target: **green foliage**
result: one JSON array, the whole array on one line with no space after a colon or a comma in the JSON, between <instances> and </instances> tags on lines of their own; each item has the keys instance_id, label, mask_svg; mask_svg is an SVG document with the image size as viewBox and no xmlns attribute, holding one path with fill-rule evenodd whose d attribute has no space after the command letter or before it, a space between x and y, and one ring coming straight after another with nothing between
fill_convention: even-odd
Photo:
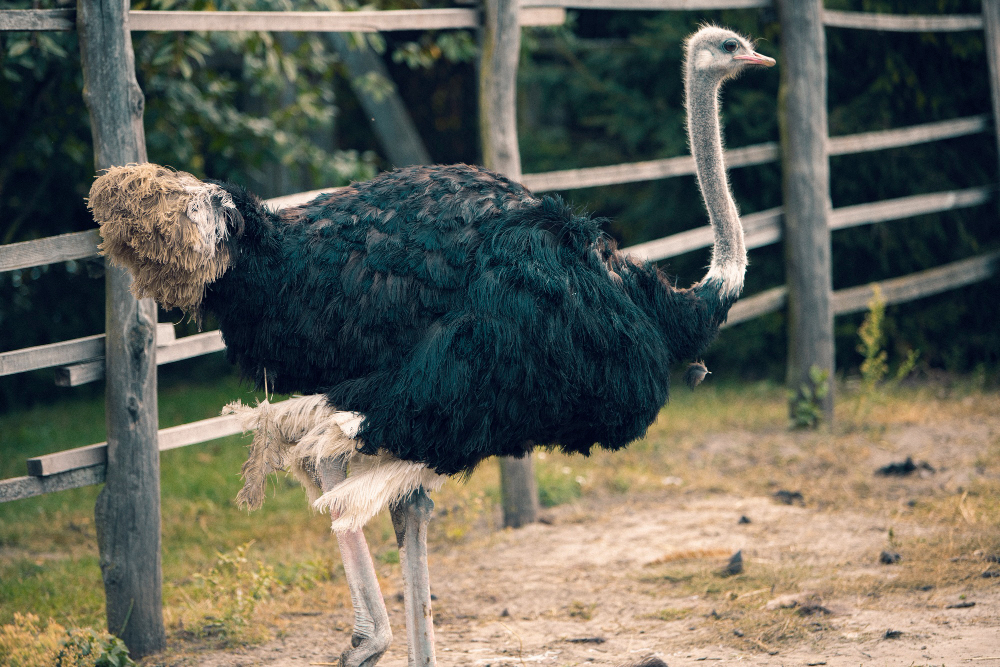
<instances>
[{"instance_id":1,"label":"green foliage","mask_svg":"<svg viewBox=\"0 0 1000 667\"><path fill-rule=\"evenodd\" d=\"M830 372L814 364L809 371L809 381L801 384L798 391L789 393L789 398L791 409L790 419L792 428L796 429L815 428L823 421L824 416L823 401L829 395L830 387Z\"/></svg>"},{"instance_id":2,"label":"green foliage","mask_svg":"<svg viewBox=\"0 0 1000 667\"><path fill-rule=\"evenodd\" d=\"M0 626L0 663L8 667L134 667L135 663L129 657L127 648L122 640L104 631L97 631L92 628L77 628L68 630L50 619L44 625L38 616L33 614L22 614L15 612L12 623Z\"/></svg>"},{"instance_id":3,"label":"green foliage","mask_svg":"<svg viewBox=\"0 0 1000 667\"><path fill-rule=\"evenodd\" d=\"M569 466L564 466L557 469L552 465L541 464L537 467L536 474L540 505L544 507L552 507L574 501L580 497L582 489L580 479L574 476Z\"/></svg>"},{"instance_id":4,"label":"green foliage","mask_svg":"<svg viewBox=\"0 0 1000 667\"><path fill-rule=\"evenodd\" d=\"M196 574L195 578L202 583L201 599L208 602L207 611L203 611L202 620L196 624L196 632L202 636L217 637L230 641L245 640L250 632L251 620L258 603L269 596L277 582L273 568L260 562L251 563L246 554L252 545L252 541L227 552L218 552L215 565L205 574Z\"/></svg>"},{"instance_id":5,"label":"green foliage","mask_svg":"<svg viewBox=\"0 0 1000 667\"><path fill-rule=\"evenodd\" d=\"M919 355L919 350L909 350L890 377L889 355L884 346L886 341L885 328L885 303L880 288L875 284L866 317L857 332L860 342L855 349L864 357L860 365L861 383L857 398L858 411L864 403L876 399L880 393L894 388L914 371Z\"/></svg>"}]
</instances>

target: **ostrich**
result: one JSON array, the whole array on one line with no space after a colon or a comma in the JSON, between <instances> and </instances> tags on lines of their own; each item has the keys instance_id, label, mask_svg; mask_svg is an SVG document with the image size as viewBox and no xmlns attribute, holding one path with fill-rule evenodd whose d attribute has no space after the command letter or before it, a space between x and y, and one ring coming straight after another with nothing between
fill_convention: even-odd
<instances>
[{"instance_id":1,"label":"ostrich","mask_svg":"<svg viewBox=\"0 0 1000 667\"><path fill-rule=\"evenodd\" d=\"M433 505L427 494L450 476L467 475L487 456L524 456L539 445L586 454L596 445L614 451L643 436L668 398L670 364L698 357L715 336L741 291L747 262L742 229L725 173L718 107L720 85L750 66L773 66L774 60L755 52L752 42L730 31L708 25L686 41L685 82L689 138L715 239L708 275L688 289L677 289L654 265L625 256L601 229L602 220L576 214L557 197L538 197L499 174L468 165L407 167L276 213L245 189L148 164L109 169L95 181L88 200L103 235L102 252L132 273L135 294L184 310L198 320L207 312L217 317L231 360L264 391L306 394L279 404L229 405L254 432L239 500L253 509L262 504L267 473L288 467L304 485L315 507L330 510L355 613L351 645L341 656L341 665L373 666L389 646L391 631L362 526L382 509L389 506L401 553L410 666L434 664L434 640L426 559L426 528Z\"/></svg>"}]
</instances>

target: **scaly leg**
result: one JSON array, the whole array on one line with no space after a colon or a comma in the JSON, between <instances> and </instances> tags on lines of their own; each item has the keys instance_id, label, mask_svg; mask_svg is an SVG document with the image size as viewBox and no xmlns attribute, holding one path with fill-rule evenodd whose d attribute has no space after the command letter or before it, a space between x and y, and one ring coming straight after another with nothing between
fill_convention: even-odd
<instances>
[{"instance_id":1,"label":"scaly leg","mask_svg":"<svg viewBox=\"0 0 1000 667\"><path fill-rule=\"evenodd\" d=\"M434 634L431 604L426 545L427 527L434 504L423 488L419 488L390 509L399 548L403 579L409 667L431 667L435 666Z\"/></svg>"},{"instance_id":2,"label":"scaly leg","mask_svg":"<svg viewBox=\"0 0 1000 667\"><path fill-rule=\"evenodd\" d=\"M372 559L362 529L350 531L339 531L335 532L340 549L355 615L352 637L352 648L345 650L341 656L341 667L373 667L388 648L392 638L387 612L377 579ZM346 459L342 457L319 460L318 470L323 491L327 492L346 478Z\"/></svg>"}]
</instances>

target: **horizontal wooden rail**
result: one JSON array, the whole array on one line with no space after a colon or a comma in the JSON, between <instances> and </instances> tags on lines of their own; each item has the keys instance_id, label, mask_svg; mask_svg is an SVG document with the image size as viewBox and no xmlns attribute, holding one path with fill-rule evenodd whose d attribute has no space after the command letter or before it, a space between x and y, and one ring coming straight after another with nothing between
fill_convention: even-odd
<instances>
[{"instance_id":1,"label":"horizontal wooden rail","mask_svg":"<svg viewBox=\"0 0 1000 667\"><path fill-rule=\"evenodd\" d=\"M885 304L904 303L972 284L994 276L1000 269L1000 251L985 254L901 277L835 291L832 295L832 307L835 315L866 311L874 294L874 286L879 286ZM731 310L725 328L783 308L787 299L787 287L779 286L738 301Z\"/></svg>"},{"instance_id":2,"label":"horizontal wooden rail","mask_svg":"<svg viewBox=\"0 0 1000 667\"><path fill-rule=\"evenodd\" d=\"M82 362L103 364L105 334L98 334L92 336L12 351L0 354L0 376L62 366L72 367ZM178 339L174 337L173 325L161 322L157 328L157 361L159 365L224 349L220 333L216 331L202 333ZM74 386L83 382L76 382L63 386ZM100 376L92 379L103 377L102 371Z\"/></svg>"},{"instance_id":3,"label":"horizontal wooden rail","mask_svg":"<svg viewBox=\"0 0 1000 667\"><path fill-rule=\"evenodd\" d=\"M831 229L841 229L856 226L906 218L926 214L940 212L983 204L991 199L995 189L989 186L929 194L918 195L833 209L829 221Z\"/></svg>"},{"instance_id":4,"label":"horizontal wooden rail","mask_svg":"<svg viewBox=\"0 0 1000 667\"><path fill-rule=\"evenodd\" d=\"M942 121L902 128L833 137L828 139L828 153L832 156L858 153L913 145L985 132L991 128L991 121L988 115L975 116Z\"/></svg>"},{"instance_id":5,"label":"horizontal wooden rail","mask_svg":"<svg viewBox=\"0 0 1000 667\"><path fill-rule=\"evenodd\" d=\"M823 22L825 26L872 30L906 32L946 32L976 30L983 29L984 23L981 15L899 15L833 10L823 10Z\"/></svg>"},{"instance_id":6,"label":"horizontal wooden rail","mask_svg":"<svg viewBox=\"0 0 1000 667\"><path fill-rule=\"evenodd\" d=\"M631 10L702 10L725 9L760 8L772 6L774 0L522 0L521 8L555 6L567 8L586 9Z\"/></svg>"},{"instance_id":7,"label":"horizontal wooden rail","mask_svg":"<svg viewBox=\"0 0 1000 667\"><path fill-rule=\"evenodd\" d=\"M0 480L0 503L103 482L107 455L107 443L91 445L28 459L27 464L29 476ZM161 452L241 433L242 429L236 416L227 415L162 429L158 433L158 447Z\"/></svg>"},{"instance_id":8,"label":"horizontal wooden rail","mask_svg":"<svg viewBox=\"0 0 1000 667\"><path fill-rule=\"evenodd\" d=\"M15 10L0 10L0 32L5 31L70 31L75 30L76 16L76 9L44 9L27 10L19 9Z\"/></svg>"},{"instance_id":9,"label":"horizontal wooden rail","mask_svg":"<svg viewBox=\"0 0 1000 667\"><path fill-rule=\"evenodd\" d=\"M14 501L54 492L103 483L105 479L106 465L98 465L89 467L75 469L48 477L27 476L0 480L0 503Z\"/></svg>"},{"instance_id":10,"label":"horizontal wooden rail","mask_svg":"<svg viewBox=\"0 0 1000 667\"><path fill-rule=\"evenodd\" d=\"M696 173L692 156L680 156L672 158L614 165L528 174L522 176L522 184L536 192L574 189L652 180ZM912 145L984 132L990 128L990 119L986 114L901 128L834 137L829 139L829 155L843 155ZM725 151L726 168L736 168L778 161L778 144L769 142Z\"/></svg>"},{"instance_id":11,"label":"horizontal wooden rail","mask_svg":"<svg viewBox=\"0 0 1000 667\"><path fill-rule=\"evenodd\" d=\"M624 252L641 259L655 261L683 254L687 252L712 245L714 236L711 226L703 226L691 230L625 248ZM747 248L755 248L775 242L780 239L781 233L780 221L782 209L779 207L741 217L745 233L745 241Z\"/></svg>"},{"instance_id":12,"label":"horizontal wooden rail","mask_svg":"<svg viewBox=\"0 0 1000 667\"><path fill-rule=\"evenodd\" d=\"M98 255L97 246L100 241L98 229L88 231L69 233L30 241L8 244L0 246L0 272L22 269L58 262L82 259Z\"/></svg>"},{"instance_id":13,"label":"horizontal wooden rail","mask_svg":"<svg viewBox=\"0 0 1000 667\"><path fill-rule=\"evenodd\" d=\"M687 156L624 164L547 172L522 175L521 182L527 187L536 192L561 190L653 180L696 173L693 157ZM772 141L768 143L727 150L724 155L727 167L732 168L768 163L778 160L778 145Z\"/></svg>"},{"instance_id":14,"label":"horizontal wooden rail","mask_svg":"<svg viewBox=\"0 0 1000 667\"><path fill-rule=\"evenodd\" d=\"M129 12L129 22L131 31L252 31L289 32L363 32L474 28L479 26L479 12L474 9L447 9L388 10L382 11L311 11L263 12L241 11L174 11L134 10ZM75 10L0 10L0 31L67 31L75 29ZM520 11L520 24L527 27L560 25L565 22L565 8L556 6L532 6Z\"/></svg>"}]
</instances>

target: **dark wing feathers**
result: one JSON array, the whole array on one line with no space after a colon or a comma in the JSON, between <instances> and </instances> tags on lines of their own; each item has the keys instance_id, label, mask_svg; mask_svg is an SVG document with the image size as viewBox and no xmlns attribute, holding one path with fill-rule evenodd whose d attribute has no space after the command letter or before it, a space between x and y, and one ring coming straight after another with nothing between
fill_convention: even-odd
<instances>
[{"instance_id":1,"label":"dark wing feathers","mask_svg":"<svg viewBox=\"0 0 1000 667\"><path fill-rule=\"evenodd\" d=\"M206 297L220 318L232 358L260 382L265 370L276 391L326 392L333 406L366 414L360 433L366 454L386 449L400 458L424 462L442 473L466 472L489 455L520 455L533 445L557 444L569 451L588 452L594 444L616 449L643 435L667 397L671 352L654 319L656 268L627 260L601 230L600 221L576 215L558 198L537 198L503 177L475 167L408 167L289 211L275 228L282 237L281 252L243 265L238 260ZM243 309L247 289L267 290L283 283L279 299L249 299L253 308Z\"/></svg>"}]
</instances>

